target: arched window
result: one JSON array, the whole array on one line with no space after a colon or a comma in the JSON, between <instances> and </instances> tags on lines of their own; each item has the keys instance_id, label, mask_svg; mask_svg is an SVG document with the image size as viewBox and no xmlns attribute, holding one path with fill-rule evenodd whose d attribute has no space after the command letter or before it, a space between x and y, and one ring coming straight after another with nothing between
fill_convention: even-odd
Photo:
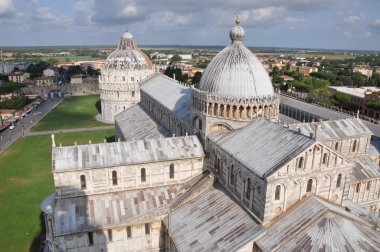
<instances>
[{"instance_id":1,"label":"arched window","mask_svg":"<svg viewBox=\"0 0 380 252\"><path fill-rule=\"evenodd\" d=\"M336 186L338 189L341 185L342 174L338 174Z\"/></svg>"},{"instance_id":2,"label":"arched window","mask_svg":"<svg viewBox=\"0 0 380 252\"><path fill-rule=\"evenodd\" d=\"M125 80L125 76L123 76L122 79L123 83Z\"/></svg>"},{"instance_id":3,"label":"arched window","mask_svg":"<svg viewBox=\"0 0 380 252\"><path fill-rule=\"evenodd\" d=\"M232 170L234 170L234 166L232 165L231 164L230 175L231 185L234 185L235 181L234 171Z\"/></svg>"},{"instance_id":4,"label":"arched window","mask_svg":"<svg viewBox=\"0 0 380 252\"><path fill-rule=\"evenodd\" d=\"M354 140L354 142L352 148L352 152L355 152L357 147L357 140Z\"/></svg>"},{"instance_id":5,"label":"arched window","mask_svg":"<svg viewBox=\"0 0 380 252\"><path fill-rule=\"evenodd\" d=\"M135 97L135 92L133 90L131 94L132 94L132 97Z\"/></svg>"},{"instance_id":6,"label":"arched window","mask_svg":"<svg viewBox=\"0 0 380 252\"><path fill-rule=\"evenodd\" d=\"M85 175L81 175L80 177L81 189L83 189L81 190L86 189L86 179Z\"/></svg>"},{"instance_id":7,"label":"arched window","mask_svg":"<svg viewBox=\"0 0 380 252\"><path fill-rule=\"evenodd\" d=\"M146 170L147 169L143 168L141 170L141 182L146 182Z\"/></svg>"},{"instance_id":8,"label":"arched window","mask_svg":"<svg viewBox=\"0 0 380 252\"><path fill-rule=\"evenodd\" d=\"M250 178L248 178L247 181L246 196L246 198L250 199L251 195L251 193L252 187Z\"/></svg>"},{"instance_id":9,"label":"arched window","mask_svg":"<svg viewBox=\"0 0 380 252\"><path fill-rule=\"evenodd\" d=\"M303 165L304 159L305 158L301 157L300 156L298 164L298 168L303 168Z\"/></svg>"},{"instance_id":10,"label":"arched window","mask_svg":"<svg viewBox=\"0 0 380 252\"><path fill-rule=\"evenodd\" d=\"M338 141L335 145L335 150L338 150L339 149L339 145Z\"/></svg>"},{"instance_id":11,"label":"arched window","mask_svg":"<svg viewBox=\"0 0 380 252\"><path fill-rule=\"evenodd\" d=\"M328 154L326 153L323 154L322 164L327 164L328 156Z\"/></svg>"},{"instance_id":12,"label":"arched window","mask_svg":"<svg viewBox=\"0 0 380 252\"><path fill-rule=\"evenodd\" d=\"M371 181L368 181L366 185L366 191L369 191L371 186Z\"/></svg>"},{"instance_id":13,"label":"arched window","mask_svg":"<svg viewBox=\"0 0 380 252\"><path fill-rule=\"evenodd\" d=\"M358 194L360 190L360 183L357 183L355 187L355 190Z\"/></svg>"},{"instance_id":14,"label":"arched window","mask_svg":"<svg viewBox=\"0 0 380 252\"><path fill-rule=\"evenodd\" d=\"M133 82L134 81L134 77L131 77L131 81Z\"/></svg>"},{"instance_id":15,"label":"arched window","mask_svg":"<svg viewBox=\"0 0 380 252\"><path fill-rule=\"evenodd\" d=\"M279 185L277 185L275 191L275 200L280 200L281 188L281 186Z\"/></svg>"},{"instance_id":16,"label":"arched window","mask_svg":"<svg viewBox=\"0 0 380 252\"><path fill-rule=\"evenodd\" d=\"M200 127L198 127L201 131L203 126L202 124L202 121L199 117L198 126Z\"/></svg>"},{"instance_id":17,"label":"arched window","mask_svg":"<svg viewBox=\"0 0 380 252\"><path fill-rule=\"evenodd\" d=\"M306 193L307 192L311 192L312 188L313 180L311 179L309 179L307 183Z\"/></svg>"},{"instance_id":18,"label":"arched window","mask_svg":"<svg viewBox=\"0 0 380 252\"><path fill-rule=\"evenodd\" d=\"M170 164L169 169L169 174L170 176L169 175L170 179L174 179L174 164Z\"/></svg>"},{"instance_id":19,"label":"arched window","mask_svg":"<svg viewBox=\"0 0 380 252\"><path fill-rule=\"evenodd\" d=\"M115 171L112 171L112 183L114 186L118 184L117 175L117 171L113 170Z\"/></svg>"}]
</instances>

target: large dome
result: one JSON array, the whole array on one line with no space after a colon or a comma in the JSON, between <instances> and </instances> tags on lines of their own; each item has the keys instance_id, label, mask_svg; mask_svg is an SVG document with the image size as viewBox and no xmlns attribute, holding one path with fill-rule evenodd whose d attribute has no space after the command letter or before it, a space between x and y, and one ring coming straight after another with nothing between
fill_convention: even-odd
<instances>
[{"instance_id":1,"label":"large dome","mask_svg":"<svg viewBox=\"0 0 380 252\"><path fill-rule=\"evenodd\" d=\"M200 82L199 89L206 91L210 93L228 97L249 98L268 96L274 95L274 92L272 84L266 71L261 63L253 53L247 48L242 43L245 33L244 29L239 25L239 21L237 18L236 25L230 31L230 36L232 43L216 55L209 64L203 74Z\"/></svg>"},{"instance_id":2,"label":"large dome","mask_svg":"<svg viewBox=\"0 0 380 252\"><path fill-rule=\"evenodd\" d=\"M152 64L150 60L142 51L137 48L136 42L133 36L130 32L126 31L122 35L119 42L118 47L115 51L110 54L106 60L105 65L106 68L125 69L137 70L140 69L152 69Z\"/></svg>"}]
</instances>

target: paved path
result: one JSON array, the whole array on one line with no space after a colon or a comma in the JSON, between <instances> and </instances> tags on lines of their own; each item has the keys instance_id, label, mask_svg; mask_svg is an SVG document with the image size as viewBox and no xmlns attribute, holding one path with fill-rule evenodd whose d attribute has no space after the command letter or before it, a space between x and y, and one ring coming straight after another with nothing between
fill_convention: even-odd
<instances>
[{"instance_id":1,"label":"paved path","mask_svg":"<svg viewBox=\"0 0 380 252\"><path fill-rule=\"evenodd\" d=\"M28 130L32 127L41 119L60 103L62 99L57 99L53 100L49 100L44 102L39 105L23 118L21 118L16 122L14 124L15 128L13 130L9 129L9 128L0 133L0 155L4 151L10 146L17 140L21 137L27 134Z\"/></svg>"},{"instance_id":2,"label":"paved path","mask_svg":"<svg viewBox=\"0 0 380 252\"><path fill-rule=\"evenodd\" d=\"M115 126L113 125L111 126L105 126L86 128L65 129L59 130L40 131L38 132L28 132L24 135L28 136L47 135L61 133L66 133L81 132L94 131L101 130L114 129Z\"/></svg>"}]
</instances>

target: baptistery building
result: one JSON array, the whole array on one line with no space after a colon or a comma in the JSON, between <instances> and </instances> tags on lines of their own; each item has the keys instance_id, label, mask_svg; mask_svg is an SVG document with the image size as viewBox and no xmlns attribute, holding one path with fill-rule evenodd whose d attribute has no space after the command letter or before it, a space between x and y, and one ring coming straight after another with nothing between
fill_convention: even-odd
<instances>
[{"instance_id":1,"label":"baptistery building","mask_svg":"<svg viewBox=\"0 0 380 252\"><path fill-rule=\"evenodd\" d=\"M101 74L99 77L99 85L101 101L101 114L102 120L112 123L114 123L114 116L140 101L140 88L141 82L149 76L154 73L154 68L150 60L137 46L136 40L130 32L127 31L122 34L116 50L110 54L101 70Z\"/></svg>"},{"instance_id":2,"label":"baptistery building","mask_svg":"<svg viewBox=\"0 0 380 252\"><path fill-rule=\"evenodd\" d=\"M285 124L279 122L279 97L261 63L244 44L245 32L238 19L230 32L231 43L214 57L202 76L199 88L189 87L161 74L153 74L132 89L130 71L145 69L147 74L150 70L147 60L140 60L146 64L127 61L125 55L135 42L131 34L123 34L116 54L111 57L101 77L108 86L114 77L119 81L111 84L120 87L109 92L116 96L119 89L126 95L138 90L140 99L130 103L115 116L115 128L116 142L57 147L53 138L52 167L55 190L42 204L46 226L46 249L50 251L252 251L380 251L380 236L376 220L380 205L380 166L372 161L371 132L359 118ZM129 70L123 75L112 75L123 66ZM117 99L112 99L111 113L116 114Z\"/></svg>"}]
</instances>

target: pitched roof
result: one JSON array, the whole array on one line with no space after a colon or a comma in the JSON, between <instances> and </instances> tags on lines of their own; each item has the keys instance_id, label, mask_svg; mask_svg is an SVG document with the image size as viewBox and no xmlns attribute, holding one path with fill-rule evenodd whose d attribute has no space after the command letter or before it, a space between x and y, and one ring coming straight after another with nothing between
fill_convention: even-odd
<instances>
[{"instance_id":1,"label":"pitched roof","mask_svg":"<svg viewBox=\"0 0 380 252\"><path fill-rule=\"evenodd\" d=\"M262 118L256 120L246 127L235 131L210 135L209 138L221 148L232 156L238 161L257 175L264 178L277 168L285 164L316 142L315 140L293 131L283 126L277 124Z\"/></svg>"},{"instance_id":2,"label":"pitched roof","mask_svg":"<svg viewBox=\"0 0 380 252\"><path fill-rule=\"evenodd\" d=\"M380 177L380 169L379 165L373 162L370 157L366 156L360 156L355 158L354 163L355 161L355 165L353 168L351 175L351 179L354 180L362 180L369 179L377 177Z\"/></svg>"},{"instance_id":3,"label":"pitched roof","mask_svg":"<svg viewBox=\"0 0 380 252\"><path fill-rule=\"evenodd\" d=\"M179 195L187 191L197 180L201 179L205 175L201 174L184 183L172 185L155 187L133 190L124 191L86 196L82 196L66 198L59 198L52 202L54 209L55 231L55 235L61 235L94 230L101 228L106 228L116 226L124 226L137 221L141 218L153 219L157 216L166 214L169 204Z\"/></svg>"},{"instance_id":4,"label":"pitched roof","mask_svg":"<svg viewBox=\"0 0 380 252\"><path fill-rule=\"evenodd\" d=\"M199 157L204 157L203 147L196 136L184 136L179 137L156 139L151 139L123 142L82 145L75 146L59 147L53 148L53 155L52 160L53 172L58 172L70 170L78 170L90 168L97 168L146 163Z\"/></svg>"},{"instance_id":5,"label":"pitched roof","mask_svg":"<svg viewBox=\"0 0 380 252\"><path fill-rule=\"evenodd\" d=\"M146 111L140 103L137 104L122 112L115 116L115 122L116 126L121 132L123 136L125 141L147 139L152 139L171 136L170 132L168 131L155 120L148 111ZM141 127L142 124L145 127Z\"/></svg>"},{"instance_id":6,"label":"pitched roof","mask_svg":"<svg viewBox=\"0 0 380 252\"><path fill-rule=\"evenodd\" d=\"M262 229L239 205L236 201L227 194L225 190L219 184L211 185L200 194L173 210L170 210L168 223L170 235L178 251L235 251L241 247L258 235Z\"/></svg>"},{"instance_id":7,"label":"pitched roof","mask_svg":"<svg viewBox=\"0 0 380 252\"><path fill-rule=\"evenodd\" d=\"M158 74L147 80L141 87L141 92L146 94L158 102L163 106L174 113L177 117L186 123L190 123L190 115L192 107L191 96L191 88L185 86L180 84L176 81L168 77L161 74Z\"/></svg>"},{"instance_id":8,"label":"pitched roof","mask_svg":"<svg viewBox=\"0 0 380 252\"><path fill-rule=\"evenodd\" d=\"M289 126L290 128L303 134L306 136L310 136L310 134L314 135L316 125L320 123L321 127L318 133L318 139L323 141L326 140L331 140L335 139L355 137L364 136L368 136L373 134L363 122L361 119L353 118L343 119L337 120L307 123L294 124Z\"/></svg>"},{"instance_id":9,"label":"pitched roof","mask_svg":"<svg viewBox=\"0 0 380 252\"><path fill-rule=\"evenodd\" d=\"M265 229L262 236L256 242L261 251L360 251L380 251L380 236L376 231L372 230L369 224L363 220L348 212L341 207L315 196L309 196L293 206L285 213L278 218L275 222Z\"/></svg>"}]
</instances>

